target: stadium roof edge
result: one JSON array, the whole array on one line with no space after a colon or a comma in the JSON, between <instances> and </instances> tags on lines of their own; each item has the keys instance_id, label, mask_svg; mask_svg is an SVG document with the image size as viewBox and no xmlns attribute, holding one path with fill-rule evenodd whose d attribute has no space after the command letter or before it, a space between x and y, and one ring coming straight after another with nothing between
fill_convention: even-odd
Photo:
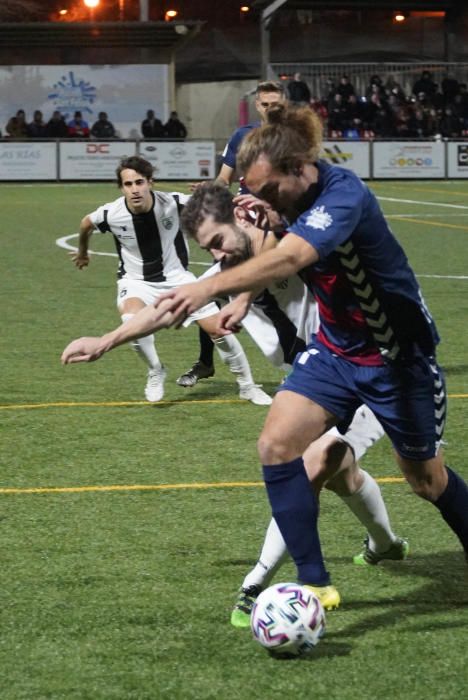
<instances>
[{"instance_id":1,"label":"stadium roof edge","mask_svg":"<svg viewBox=\"0 0 468 700\"><path fill-rule=\"evenodd\" d=\"M180 22L99 22L89 23L69 22L0 23L0 48L28 46L38 48L53 45L57 48L75 46L155 48L169 55L173 54L198 33L205 22L196 20Z\"/></svg>"}]
</instances>

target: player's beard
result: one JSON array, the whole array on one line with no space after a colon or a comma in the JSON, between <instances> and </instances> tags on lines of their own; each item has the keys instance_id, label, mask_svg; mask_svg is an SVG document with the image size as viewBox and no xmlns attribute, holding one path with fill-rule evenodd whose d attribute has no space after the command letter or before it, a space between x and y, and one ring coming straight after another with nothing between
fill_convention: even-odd
<instances>
[{"instance_id":1,"label":"player's beard","mask_svg":"<svg viewBox=\"0 0 468 700\"><path fill-rule=\"evenodd\" d=\"M253 256L252 242L249 236L237 226L235 227L236 239L236 250L224 257L221 263L222 268L224 269L236 266L247 260Z\"/></svg>"}]
</instances>

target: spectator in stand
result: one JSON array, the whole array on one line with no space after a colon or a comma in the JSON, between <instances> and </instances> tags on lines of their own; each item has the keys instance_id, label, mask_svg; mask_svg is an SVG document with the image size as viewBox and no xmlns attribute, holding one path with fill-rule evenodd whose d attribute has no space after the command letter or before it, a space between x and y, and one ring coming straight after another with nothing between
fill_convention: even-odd
<instances>
[{"instance_id":1,"label":"spectator in stand","mask_svg":"<svg viewBox=\"0 0 468 700\"><path fill-rule=\"evenodd\" d=\"M141 128L141 132L144 138L157 138L161 139L165 137L165 132L164 127L161 121L157 118L155 116L154 110L148 110L147 112L146 119L142 121Z\"/></svg>"},{"instance_id":2,"label":"spectator in stand","mask_svg":"<svg viewBox=\"0 0 468 700\"><path fill-rule=\"evenodd\" d=\"M310 102L310 106L313 111L316 112L321 119L324 124L328 120L328 112L325 100L320 100L317 96L312 96Z\"/></svg>"},{"instance_id":3,"label":"spectator in stand","mask_svg":"<svg viewBox=\"0 0 468 700\"><path fill-rule=\"evenodd\" d=\"M385 99L385 90L381 78L377 75L372 75L367 89L365 95L367 102L371 102L372 95L376 94L381 99Z\"/></svg>"},{"instance_id":4,"label":"spectator in stand","mask_svg":"<svg viewBox=\"0 0 468 700\"><path fill-rule=\"evenodd\" d=\"M327 105L331 100L336 92L336 86L334 81L332 78L328 78L326 81L324 89L323 100Z\"/></svg>"},{"instance_id":5,"label":"spectator in stand","mask_svg":"<svg viewBox=\"0 0 468 700\"><path fill-rule=\"evenodd\" d=\"M348 126L352 126L361 128L363 120L364 120L365 108L363 104L357 97L355 94L351 94L348 99L346 107L346 111L348 122Z\"/></svg>"},{"instance_id":6,"label":"spectator in stand","mask_svg":"<svg viewBox=\"0 0 468 700\"><path fill-rule=\"evenodd\" d=\"M342 95L336 92L328 106L328 127L330 132L341 132L347 127L347 113L346 106L343 102Z\"/></svg>"},{"instance_id":7,"label":"spectator in stand","mask_svg":"<svg viewBox=\"0 0 468 700\"><path fill-rule=\"evenodd\" d=\"M429 125L428 117L425 111L419 107L414 107L409 114L409 118L407 123L408 127L408 136L411 138L426 138L431 135Z\"/></svg>"},{"instance_id":8,"label":"spectator in stand","mask_svg":"<svg viewBox=\"0 0 468 700\"><path fill-rule=\"evenodd\" d=\"M25 113L23 109L19 109L16 114L10 118L6 126L6 133L9 138L18 139L18 138L22 139L28 136L26 120Z\"/></svg>"},{"instance_id":9,"label":"spectator in stand","mask_svg":"<svg viewBox=\"0 0 468 700\"><path fill-rule=\"evenodd\" d=\"M460 92L459 94L455 95L453 103L449 103L456 117L460 120L463 131L468 127L468 104L463 100L463 96Z\"/></svg>"},{"instance_id":10,"label":"spectator in stand","mask_svg":"<svg viewBox=\"0 0 468 700\"><path fill-rule=\"evenodd\" d=\"M164 130L166 138L171 139L185 139L187 135L187 130L184 124L179 120L177 111L171 111L169 119L164 126Z\"/></svg>"},{"instance_id":11,"label":"spectator in stand","mask_svg":"<svg viewBox=\"0 0 468 700\"><path fill-rule=\"evenodd\" d=\"M59 110L53 112L51 119L47 122L45 130L45 136L52 138L65 138L69 136L68 128L62 115Z\"/></svg>"},{"instance_id":12,"label":"spectator in stand","mask_svg":"<svg viewBox=\"0 0 468 700\"><path fill-rule=\"evenodd\" d=\"M443 110L442 117L439 123L439 132L443 137L450 138L456 138L461 136L462 128L462 124L460 120L453 112L452 108L449 106Z\"/></svg>"},{"instance_id":13,"label":"spectator in stand","mask_svg":"<svg viewBox=\"0 0 468 700\"><path fill-rule=\"evenodd\" d=\"M73 138L80 138L82 139L89 138L90 133L88 124L82 117L81 111L76 111L74 114L74 119L68 123L68 135Z\"/></svg>"},{"instance_id":14,"label":"spectator in stand","mask_svg":"<svg viewBox=\"0 0 468 700\"><path fill-rule=\"evenodd\" d=\"M395 79L393 76L389 76L386 82L384 87L387 100L390 100L390 97L393 96L401 103L406 101L406 96L401 86Z\"/></svg>"},{"instance_id":15,"label":"spectator in stand","mask_svg":"<svg viewBox=\"0 0 468 700\"><path fill-rule=\"evenodd\" d=\"M108 139L116 137L116 132L113 124L109 121L108 116L106 112L99 112L98 116L98 120L92 125L91 130L91 136L96 139Z\"/></svg>"},{"instance_id":16,"label":"spectator in stand","mask_svg":"<svg viewBox=\"0 0 468 700\"><path fill-rule=\"evenodd\" d=\"M33 118L32 122L27 125L27 133L29 137L34 138L44 138L46 135L46 125L43 119L43 113L39 110L35 110L33 114Z\"/></svg>"},{"instance_id":17,"label":"spectator in stand","mask_svg":"<svg viewBox=\"0 0 468 700\"><path fill-rule=\"evenodd\" d=\"M419 96L419 93L425 93L427 99L430 101L432 97L436 94L437 90L437 85L432 79L432 75L430 71L424 70L419 78L416 82L413 87L413 91L412 91L415 96Z\"/></svg>"},{"instance_id":18,"label":"spectator in stand","mask_svg":"<svg viewBox=\"0 0 468 700\"><path fill-rule=\"evenodd\" d=\"M340 82L336 90L336 92L342 96L344 102L348 101L351 95L355 95L355 90L349 79L348 75L343 75L340 80Z\"/></svg>"},{"instance_id":19,"label":"spectator in stand","mask_svg":"<svg viewBox=\"0 0 468 700\"><path fill-rule=\"evenodd\" d=\"M306 82L301 79L301 73L295 72L292 80L287 84L287 91L289 100L292 104L300 106L308 105L310 103L311 95L310 90Z\"/></svg>"},{"instance_id":20,"label":"spectator in stand","mask_svg":"<svg viewBox=\"0 0 468 700\"><path fill-rule=\"evenodd\" d=\"M452 104L459 93L459 84L457 80L448 73L447 73L443 79L441 85L442 93L444 98L445 104Z\"/></svg>"},{"instance_id":21,"label":"spectator in stand","mask_svg":"<svg viewBox=\"0 0 468 700\"><path fill-rule=\"evenodd\" d=\"M380 99L378 94L374 93L371 99L369 118L369 124L370 128L377 137L388 138L394 136L394 122L392 117L392 113L385 101Z\"/></svg>"}]
</instances>

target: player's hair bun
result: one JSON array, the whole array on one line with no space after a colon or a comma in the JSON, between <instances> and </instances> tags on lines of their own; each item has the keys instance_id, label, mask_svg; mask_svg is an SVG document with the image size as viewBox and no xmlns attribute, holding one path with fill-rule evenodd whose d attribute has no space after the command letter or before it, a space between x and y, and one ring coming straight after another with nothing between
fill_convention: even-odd
<instances>
[{"instance_id":1,"label":"player's hair bun","mask_svg":"<svg viewBox=\"0 0 468 700\"><path fill-rule=\"evenodd\" d=\"M270 124L284 124L285 120L286 110L286 105L279 103L275 103L268 108L266 112L267 122Z\"/></svg>"}]
</instances>

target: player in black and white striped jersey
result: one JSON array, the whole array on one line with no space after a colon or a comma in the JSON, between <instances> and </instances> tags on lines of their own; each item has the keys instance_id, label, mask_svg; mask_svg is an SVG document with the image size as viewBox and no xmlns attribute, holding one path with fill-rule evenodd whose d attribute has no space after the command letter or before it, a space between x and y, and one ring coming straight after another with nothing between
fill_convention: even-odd
<instances>
[{"instance_id":1,"label":"player in black and white striped jersey","mask_svg":"<svg viewBox=\"0 0 468 700\"><path fill-rule=\"evenodd\" d=\"M122 320L126 322L147 305L152 304L163 293L180 285L197 279L188 269L188 249L179 224L181 212L189 197L183 194L154 191L152 186L153 165L137 155L122 160L116 172L118 185L123 195L114 201L101 206L83 218L80 225L78 251L70 256L80 270L89 264L88 246L90 237L95 230L104 233L109 232L113 235L119 259L117 290L117 304ZM197 310L191 317L214 339L221 358L235 375L240 389L240 397L259 405L269 405L272 399L254 383L247 358L238 340L217 336L215 319L218 309L215 303L210 303ZM148 374L145 395L148 401L157 402L163 398L166 371L159 358L154 341L154 336L150 334L131 343L148 367Z\"/></svg>"}]
</instances>

